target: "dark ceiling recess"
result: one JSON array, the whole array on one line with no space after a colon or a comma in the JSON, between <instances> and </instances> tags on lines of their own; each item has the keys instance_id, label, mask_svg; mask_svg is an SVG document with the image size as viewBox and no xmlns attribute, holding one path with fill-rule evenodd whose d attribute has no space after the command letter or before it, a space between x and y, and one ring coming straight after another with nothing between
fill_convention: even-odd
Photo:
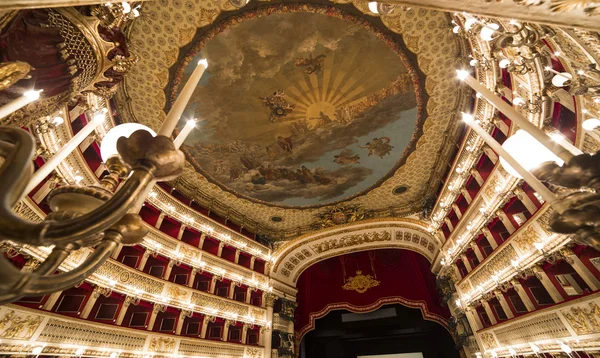
<instances>
[{"instance_id":1,"label":"dark ceiling recess","mask_svg":"<svg viewBox=\"0 0 600 358\"><path fill-rule=\"evenodd\" d=\"M397 304L384 306L378 310L364 315L366 319L362 320L353 319L348 320L349 314L356 319L355 315L345 310L333 311L324 317L317 320L315 330L306 334L301 345L301 358L356 358L357 356L370 355L422 352L424 358L458 358L459 354L455 349L453 340L447 330L437 323L430 321L424 320L419 310Z\"/></svg>"},{"instance_id":2,"label":"dark ceiling recess","mask_svg":"<svg viewBox=\"0 0 600 358\"><path fill-rule=\"evenodd\" d=\"M402 185L395 187L392 191L394 195L398 195L404 193L408 190L408 187L403 185Z\"/></svg>"}]
</instances>

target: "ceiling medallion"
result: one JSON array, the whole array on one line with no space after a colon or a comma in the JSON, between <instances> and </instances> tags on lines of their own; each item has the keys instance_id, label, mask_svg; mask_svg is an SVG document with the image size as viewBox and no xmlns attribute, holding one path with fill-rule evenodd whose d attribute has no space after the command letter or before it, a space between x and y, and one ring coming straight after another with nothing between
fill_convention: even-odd
<instances>
[{"instance_id":1,"label":"ceiling medallion","mask_svg":"<svg viewBox=\"0 0 600 358\"><path fill-rule=\"evenodd\" d=\"M361 294L365 292L369 289L380 285L380 281L376 280L370 275L363 275L361 270L356 271L356 276L348 278L346 282L343 286L343 290L353 290Z\"/></svg>"},{"instance_id":2,"label":"ceiling medallion","mask_svg":"<svg viewBox=\"0 0 600 358\"><path fill-rule=\"evenodd\" d=\"M363 208L359 206L348 206L346 207L337 207L324 212L318 214L317 217L318 218L317 223L320 227L328 227L350 223L363 220L368 219L373 217L373 211L368 211Z\"/></svg>"}]
</instances>

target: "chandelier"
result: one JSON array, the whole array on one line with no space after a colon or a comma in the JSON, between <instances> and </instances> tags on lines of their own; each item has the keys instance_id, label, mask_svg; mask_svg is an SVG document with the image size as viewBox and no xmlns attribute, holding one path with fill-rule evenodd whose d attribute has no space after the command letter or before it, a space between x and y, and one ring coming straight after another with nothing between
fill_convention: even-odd
<instances>
[{"instance_id":1,"label":"chandelier","mask_svg":"<svg viewBox=\"0 0 600 358\"><path fill-rule=\"evenodd\" d=\"M182 173L186 156L178 149L194 127L195 121L189 121L173 141L171 136L194 90L208 65L206 60L201 60L176 100L158 132L137 123L127 123L116 126L107 133L101 142L101 155L109 174L102 178L98 186L66 185L53 190L47 197L51 211L42 222L36 223L25 220L16 215L12 210L22 197L38 184L105 119L106 110L97 113L92 121L66 144L33 175L33 161L35 150L35 140L32 135L18 127L0 126L0 156L3 160L0 170L0 239L9 241L17 245L50 248L49 253L37 268L30 272L21 271L4 256L0 256L0 304L16 301L25 296L39 296L66 289L79 284L99 268L119 245L134 245L142 241L147 232L142 219L137 213L156 182L172 180ZM80 265L68 271L54 274L71 253L82 248L94 248L93 253ZM0 119L39 98L39 92L32 91L0 108Z\"/></svg>"}]
</instances>

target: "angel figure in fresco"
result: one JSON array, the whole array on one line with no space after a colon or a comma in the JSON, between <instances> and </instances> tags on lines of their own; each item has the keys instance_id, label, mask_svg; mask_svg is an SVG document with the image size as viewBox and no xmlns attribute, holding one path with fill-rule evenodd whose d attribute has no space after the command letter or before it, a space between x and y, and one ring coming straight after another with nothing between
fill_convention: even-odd
<instances>
[{"instance_id":1,"label":"angel figure in fresco","mask_svg":"<svg viewBox=\"0 0 600 358\"><path fill-rule=\"evenodd\" d=\"M379 138L374 138L371 142L367 142L365 146L360 146L360 148L369 149L369 156L373 155L378 156L382 158L386 155L390 154L391 151L394 147L389 144L391 138L387 137L381 137Z\"/></svg>"},{"instance_id":2,"label":"angel figure in fresco","mask_svg":"<svg viewBox=\"0 0 600 358\"><path fill-rule=\"evenodd\" d=\"M284 98L285 94L283 90L279 90L274 92L272 96L259 97L263 104L270 109L269 121L273 124L276 120L285 118L289 113L295 109L295 105L291 104Z\"/></svg>"},{"instance_id":3,"label":"angel figure in fresco","mask_svg":"<svg viewBox=\"0 0 600 358\"><path fill-rule=\"evenodd\" d=\"M278 136L277 139L277 144L284 150L288 152L291 152L293 147L292 144L292 137L294 136L285 137L285 138L282 136Z\"/></svg>"},{"instance_id":4,"label":"angel figure in fresco","mask_svg":"<svg viewBox=\"0 0 600 358\"><path fill-rule=\"evenodd\" d=\"M296 58L294 65L303 69L304 72L309 75L314 74L312 73L319 74L323 69L324 61L327 55L322 54L312 59L312 54L310 54L308 58Z\"/></svg>"},{"instance_id":5,"label":"angel figure in fresco","mask_svg":"<svg viewBox=\"0 0 600 358\"><path fill-rule=\"evenodd\" d=\"M349 149L345 149L337 155L334 156L334 162L341 165L346 165L355 164L359 163L360 157L351 150Z\"/></svg>"}]
</instances>

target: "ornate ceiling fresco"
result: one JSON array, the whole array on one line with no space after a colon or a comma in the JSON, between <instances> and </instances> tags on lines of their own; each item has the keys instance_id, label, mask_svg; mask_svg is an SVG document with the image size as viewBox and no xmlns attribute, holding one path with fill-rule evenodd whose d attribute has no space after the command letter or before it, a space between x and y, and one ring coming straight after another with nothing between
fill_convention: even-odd
<instances>
[{"instance_id":1,"label":"ornate ceiling fresco","mask_svg":"<svg viewBox=\"0 0 600 358\"><path fill-rule=\"evenodd\" d=\"M422 108L418 75L393 39L378 32L367 23L360 24L360 19L326 7L304 4L273 8L267 7L231 18L205 34L185 59L192 59L185 69L184 83L194 69L198 58L206 57L210 65L187 107L186 118L196 117L204 120L186 141L186 154L194 167L211 181L237 194L268 203L295 206L313 206L339 200L368 190L402 161L412 138Z\"/></svg>"},{"instance_id":2,"label":"ornate ceiling fresco","mask_svg":"<svg viewBox=\"0 0 600 358\"><path fill-rule=\"evenodd\" d=\"M322 216L336 207L355 207L381 216L408 215L420 209L426 197L434 194L451 152L446 145L457 140L453 112L460 95L452 70L461 56L447 13L427 10L397 9L390 15L378 18L370 15L364 4L344 5L251 3L250 8L228 13L228 3L162 0L144 4L145 16L138 20L129 35L134 50L141 59L116 97L122 120L137 121L158 129L180 86L186 80L196 59L206 57L210 65L186 110L186 116L203 119L183 147L189 160L184 174L176 183L180 191L192 196L208 197L273 231L288 230L317 224ZM392 193L399 186L409 187L398 195ZM275 216L282 218L278 223L270 220Z\"/></svg>"}]
</instances>

